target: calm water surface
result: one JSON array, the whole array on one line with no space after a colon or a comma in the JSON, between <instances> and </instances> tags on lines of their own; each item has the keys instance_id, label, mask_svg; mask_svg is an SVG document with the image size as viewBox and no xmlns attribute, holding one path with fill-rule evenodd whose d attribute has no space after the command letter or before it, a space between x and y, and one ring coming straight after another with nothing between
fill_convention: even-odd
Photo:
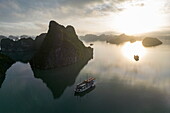
<instances>
[{"instance_id":1,"label":"calm water surface","mask_svg":"<svg viewBox=\"0 0 170 113\"><path fill-rule=\"evenodd\" d=\"M76 64L75 65L63 68L50 70L46 71L36 70L32 70L29 64L25 64L18 62L12 65L7 71L5 80L4 80L0 89L0 113L170 113L170 63L169 59L170 57L170 45L163 45L155 47L149 48L144 48L141 44L141 42L130 43L128 42L123 45L114 45L108 44L101 42L95 42L93 48L94 46L94 59L90 60L86 66L84 63ZM96 79L96 87L90 91L77 96L74 95L74 88L77 83L85 79L90 76L95 77ZM139 55L139 61L135 61L133 58L134 55Z\"/></svg>"}]
</instances>

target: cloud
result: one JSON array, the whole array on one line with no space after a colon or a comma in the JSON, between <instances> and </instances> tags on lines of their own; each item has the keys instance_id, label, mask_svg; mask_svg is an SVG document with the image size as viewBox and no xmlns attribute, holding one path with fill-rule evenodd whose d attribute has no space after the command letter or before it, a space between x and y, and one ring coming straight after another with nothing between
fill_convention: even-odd
<instances>
[{"instance_id":1,"label":"cloud","mask_svg":"<svg viewBox=\"0 0 170 113\"><path fill-rule=\"evenodd\" d=\"M116 3L117 4L126 0L117 0L113 2L114 1L108 0L47 0L22 0L1 0L0 3L0 12L1 22L8 22L27 21L38 20L41 18L42 21L44 19L42 18L47 18L47 16L50 18L61 18L81 16L81 17L94 16L101 16L100 13L102 13L120 11L120 9L116 7Z\"/></svg>"},{"instance_id":2,"label":"cloud","mask_svg":"<svg viewBox=\"0 0 170 113\"><path fill-rule=\"evenodd\" d=\"M0 0L0 24L1 22L0 33L6 33L4 32L11 33L16 33L11 31L16 31L20 33L23 33L19 31L23 31L23 26L20 26L21 23L25 23L25 25L31 25L33 30L27 27L24 27L25 31L37 31L39 27L38 26L43 23L43 27L40 29L46 29L47 27L48 22L53 19L55 20L65 22L63 23L70 22L76 20L82 20L88 18L95 18L108 15L109 12L113 12L120 11L120 9L115 5L125 1L123 0L117 0L113 2L112 0L47 0L19 0ZM12 27L12 25L14 25L17 27ZM28 23L32 23L33 24L28 24Z\"/></svg>"},{"instance_id":3,"label":"cloud","mask_svg":"<svg viewBox=\"0 0 170 113\"><path fill-rule=\"evenodd\" d=\"M33 23L29 22L24 22L12 23L8 23L0 22L0 33L3 35L15 35L30 34L28 35L40 34L42 32L42 28L39 28L41 27Z\"/></svg>"},{"instance_id":4,"label":"cloud","mask_svg":"<svg viewBox=\"0 0 170 113\"><path fill-rule=\"evenodd\" d=\"M98 21L101 18L103 18L110 15L111 13L115 13L120 12L126 9L127 8L123 5L130 4L136 6L142 7L145 5L143 1L145 0L0 0L0 23L2 23L5 25L8 23L9 25L10 26L15 24L12 23L32 23L33 26L32 29L37 29L37 25L43 24L43 26L47 25L49 21L53 19L57 21L62 22L62 24L70 24L75 23L77 26L81 24L89 18L93 20L92 24L91 23L92 27L94 24L93 23L97 23L94 21ZM0 27L0 32L5 32L5 30L3 30L9 26ZM74 21L77 21L81 23L77 23ZM86 31L86 28L82 30ZM40 28L42 29L40 30L44 29L46 28ZM31 29L27 29L25 30L29 30ZM11 30L9 31L12 31L12 27Z\"/></svg>"}]
</instances>

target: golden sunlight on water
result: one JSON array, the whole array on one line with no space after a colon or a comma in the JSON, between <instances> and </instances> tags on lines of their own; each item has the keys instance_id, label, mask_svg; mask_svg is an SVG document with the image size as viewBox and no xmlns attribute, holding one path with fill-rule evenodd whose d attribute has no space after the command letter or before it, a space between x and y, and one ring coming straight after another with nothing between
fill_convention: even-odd
<instances>
[{"instance_id":1,"label":"golden sunlight on water","mask_svg":"<svg viewBox=\"0 0 170 113\"><path fill-rule=\"evenodd\" d=\"M125 57L130 60L132 61L136 61L134 59L134 55L138 55L139 57L139 62L140 60L141 59L145 56L146 52L146 50L142 44L142 42L141 41L137 41L133 43L128 42L123 45L122 48L122 52L124 56Z\"/></svg>"}]
</instances>

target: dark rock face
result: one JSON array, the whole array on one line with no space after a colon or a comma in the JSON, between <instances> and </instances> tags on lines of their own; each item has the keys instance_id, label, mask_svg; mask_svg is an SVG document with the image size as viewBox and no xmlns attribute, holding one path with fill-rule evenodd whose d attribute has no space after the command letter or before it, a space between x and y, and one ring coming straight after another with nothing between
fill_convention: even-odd
<instances>
[{"instance_id":1,"label":"dark rock face","mask_svg":"<svg viewBox=\"0 0 170 113\"><path fill-rule=\"evenodd\" d=\"M8 38L2 35L0 35L0 43L1 45L1 40L6 38Z\"/></svg>"},{"instance_id":2,"label":"dark rock face","mask_svg":"<svg viewBox=\"0 0 170 113\"><path fill-rule=\"evenodd\" d=\"M71 26L69 26L65 27L59 24L54 21L51 21L49 25L49 29L43 42L39 50L35 55L31 61L31 66L36 68L43 69L48 69L57 67L61 67L70 65L75 63L83 59L88 57L90 60L93 56L93 49L89 47L85 47L83 43L79 40L73 27Z\"/></svg>"},{"instance_id":3,"label":"dark rock face","mask_svg":"<svg viewBox=\"0 0 170 113\"><path fill-rule=\"evenodd\" d=\"M44 38L45 38L47 33L44 33L40 34L40 35L36 37L35 42L35 49L38 50L40 49L42 42L43 44Z\"/></svg>"},{"instance_id":4,"label":"dark rock face","mask_svg":"<svg viewBox=\"0 0 170 113\"><path fill-rule=\"evenodd\" d=\"M32 58L36 52L37 51L38 51L46 35L46 33L43 33L38 36L37 36L35 40L34 40L26 35L23 35L19 37L22 38L18 40L14 39L15 40L8 38L2 39L1 48L1 53L5 55L10 57L11 59L15 61L19 61L24 63L28 63ZM9 36L12 37L13 39L13 36Z\"/></svg>"},{"instance_id":5,"label":"dark rock face","mask_svg":"<svg viewBox=\"0 0 170 113\"><path fill-rule=\"evenodd\" d=\"M5 51L1 51L1 53L9 57L13 60L17 62L18 62L18 61L23 63L27 63L31 60L34 55L36 51L31 51L27 52L29 51L24 52L26 51L20 52L22 51L16 52L11 52Z\"/></svg>"},{"instance_id":6,"label":"dark rock face","mask_svg":"<svg viewBox=\"0 0 170 113\"><path fill-rule=\"evenodd\" d=\"M2 51L15 52L31 51L35 50L34 49L34 42L32 38L28 38L26 39L24 38L17 41L14 41L8 38L6 39L2 39L1 42L1 49Z\"/></svg>"},{"instance_id":7,"label":"dark rock face","mask_svg":"<svg viewBox=\"0 0 170 113\"><path fill-rule=\"evenodd\" d=\"M148 47L161 45L162 43L159 39L155 38L147 37L142 41L143 46Z\"/></svg>"}]
</instances>

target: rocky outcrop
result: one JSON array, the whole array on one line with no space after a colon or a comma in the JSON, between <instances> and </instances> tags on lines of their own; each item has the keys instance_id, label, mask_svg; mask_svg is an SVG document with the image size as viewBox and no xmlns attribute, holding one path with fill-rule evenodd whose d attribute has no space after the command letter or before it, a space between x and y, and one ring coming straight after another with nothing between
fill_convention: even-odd
<instances>
[{"instance_id":1,"label":"rocky outcrop","mask_svg":"<svg viewBox=\"0 0 170 113\"><path fill-rule=\"evenodd\" d=\"M21 52L22 51L18 52L15 52L1 51L1 53L9 57L13 60L17 62L27 63L31 60L34 55L36 51L31 51L27 52L29 51L23 52L25 51Z\"/></svg>"},{"instance_id":2,"label":"rocky outcrop","mask_svg":"<svg viewBox=\"0 0 170 113\"><path fill-rule=\"evenodd\" d=\"M106 35L104 34L97 36L98 35L88 34L84 36L80 36L80 39L86 42L90 42L101 41L106 41L107 43L116 44L118 45L123 43L126 42L131 41L129 42L134 42L138 40L141 40L139 37L129 36L125 34L117 35Z\"/></svg>"},{"instance_id":3,"label":"rocky outcrop","mask_svg":"<svg viewBox=\"0 0 170 113\"><path fill-rule=\"evenodd\" d=\"M35 43L35 49L38 50L40 49L42 42L43 44L44 38L45 38L47 33L44 33L40 34L40 35L36 37L35 41L34 45Z\"/></svg>"},{"instance_id":4,"label":"rocky outcrop","mask_svg":"<svg viewBox=\"0 0 170 113\"><path fill-rule=\"evenodd\" d=\"M1 45L1 40L6 38L8 38L2 35L0 35L0 43Z\"/></svg>"},{"instance_id":5,"label":"rocky outcrop","mask_svg":"<svg viewBox=\"0 0 170 113\"><path fill-rule=\"evenodd\" d=\"M107 35L103 34L98 36L93 34L88 34L84 36L80 36L80 39L86 42L90 42L101 41L107 41L114 38L114 36L112 35Z\"/></svg>"},{"instance_id":6,"label":"rocky outcrop","mask_svg":"<svg viewBox=\"0 0 170 113\"><path fill-rule=\"evenodd\" d=\"M33 51L34 49L34 42L32 38L28 38L26 39L24 38L17 41L13 41L12 39L6 38L7 39L2 39L1 42L1 50L3 51L14 52L18 52Z\"/></svg>"},{"instance_id":7,"label":"rocky outcrop","mask_svg":"<svg viewBox=\"0 0 170 113\"><path fill-rule=\"evenodd\" d=\"M113 44L117 44L118 45L123 43L126 42L131 41L129 42L134 42L139 38L132 36L128 36L124 34L120 34L122 35L117 36L113 39L108 40L107 42Z\"/></svg>"},{"instance_id":8,"label":"rocky outcrop","mask_svg":"<svg viewBox=\"0 0 170 113\"><path fill-rule=\"evenodd\" d=\"M7 38L6 36L0 35L0 40Z\"/></svg>"},{"instance_id":9,"label":"rocky outcrop","mask_svg":"<svg viewBox=\"0 0 170 113\"><path fill-rule=\"evenodd\" d=\"M49 25L49 29L43 42L39 50L32 59L30 63L32 67L42 69L48 69L57 67L61 67L70 65L75 63L83 59L87 58L91 59L93 56L93 49L89 47L85 47L83 43L79 40L73 27L71 26L69 26L65 27L59 24L54 21L51 21Z\"/></svg>"},{"instance_id":10,"label":"rocky outcrop","mask_svg":"<svg viewBox=\"0 0 170 113\"><path fill-rule=\"evenodd\" d=\"M27 35L21 35L19 39L26 38L31 38Z\"/></svg>"},{"instance_id":11,"label":"rocky outcrop","mask_svg":"<svg viewBox=\"0 0 170 113\"><path fill-rule=\"evenodd\" d=\"M15 40L16 41L20 39L18 36L9 35L9 37L8 38L12 40Z\"/></svg>"},{"instance_id":12,"label":"rocky outcrop","mask_svg":"<svg viewBox=\"0 0 170 113\"><path fill-rule=\"evenodd\" d=\"M162 44L162 43L159 39L150 37L146 37L145 40L144 38L142 42L143 46L148 47L157 46Z\"/></svg>"},{"instance_id":13,"label":"rocky outcrop","mask_svg":"<svg viewBox=\"0 0 170 113\"><path fill-rule=\"evenodd\" d=\"M7 56L8 56L15 61L19 61L24 63L28 63L32 58L36 52L37 51L38 51L46 35L46 33L43 33L38 36L37 36L35 40L34 40L30 37L26 35L24 35L20 36L21 39L16 40L16 38L14 39L6 38L2 39L1 48L1 53ZM14 38L12 37L15 37L11 35L10 37Z\"/></svg>"}]
</instances>

